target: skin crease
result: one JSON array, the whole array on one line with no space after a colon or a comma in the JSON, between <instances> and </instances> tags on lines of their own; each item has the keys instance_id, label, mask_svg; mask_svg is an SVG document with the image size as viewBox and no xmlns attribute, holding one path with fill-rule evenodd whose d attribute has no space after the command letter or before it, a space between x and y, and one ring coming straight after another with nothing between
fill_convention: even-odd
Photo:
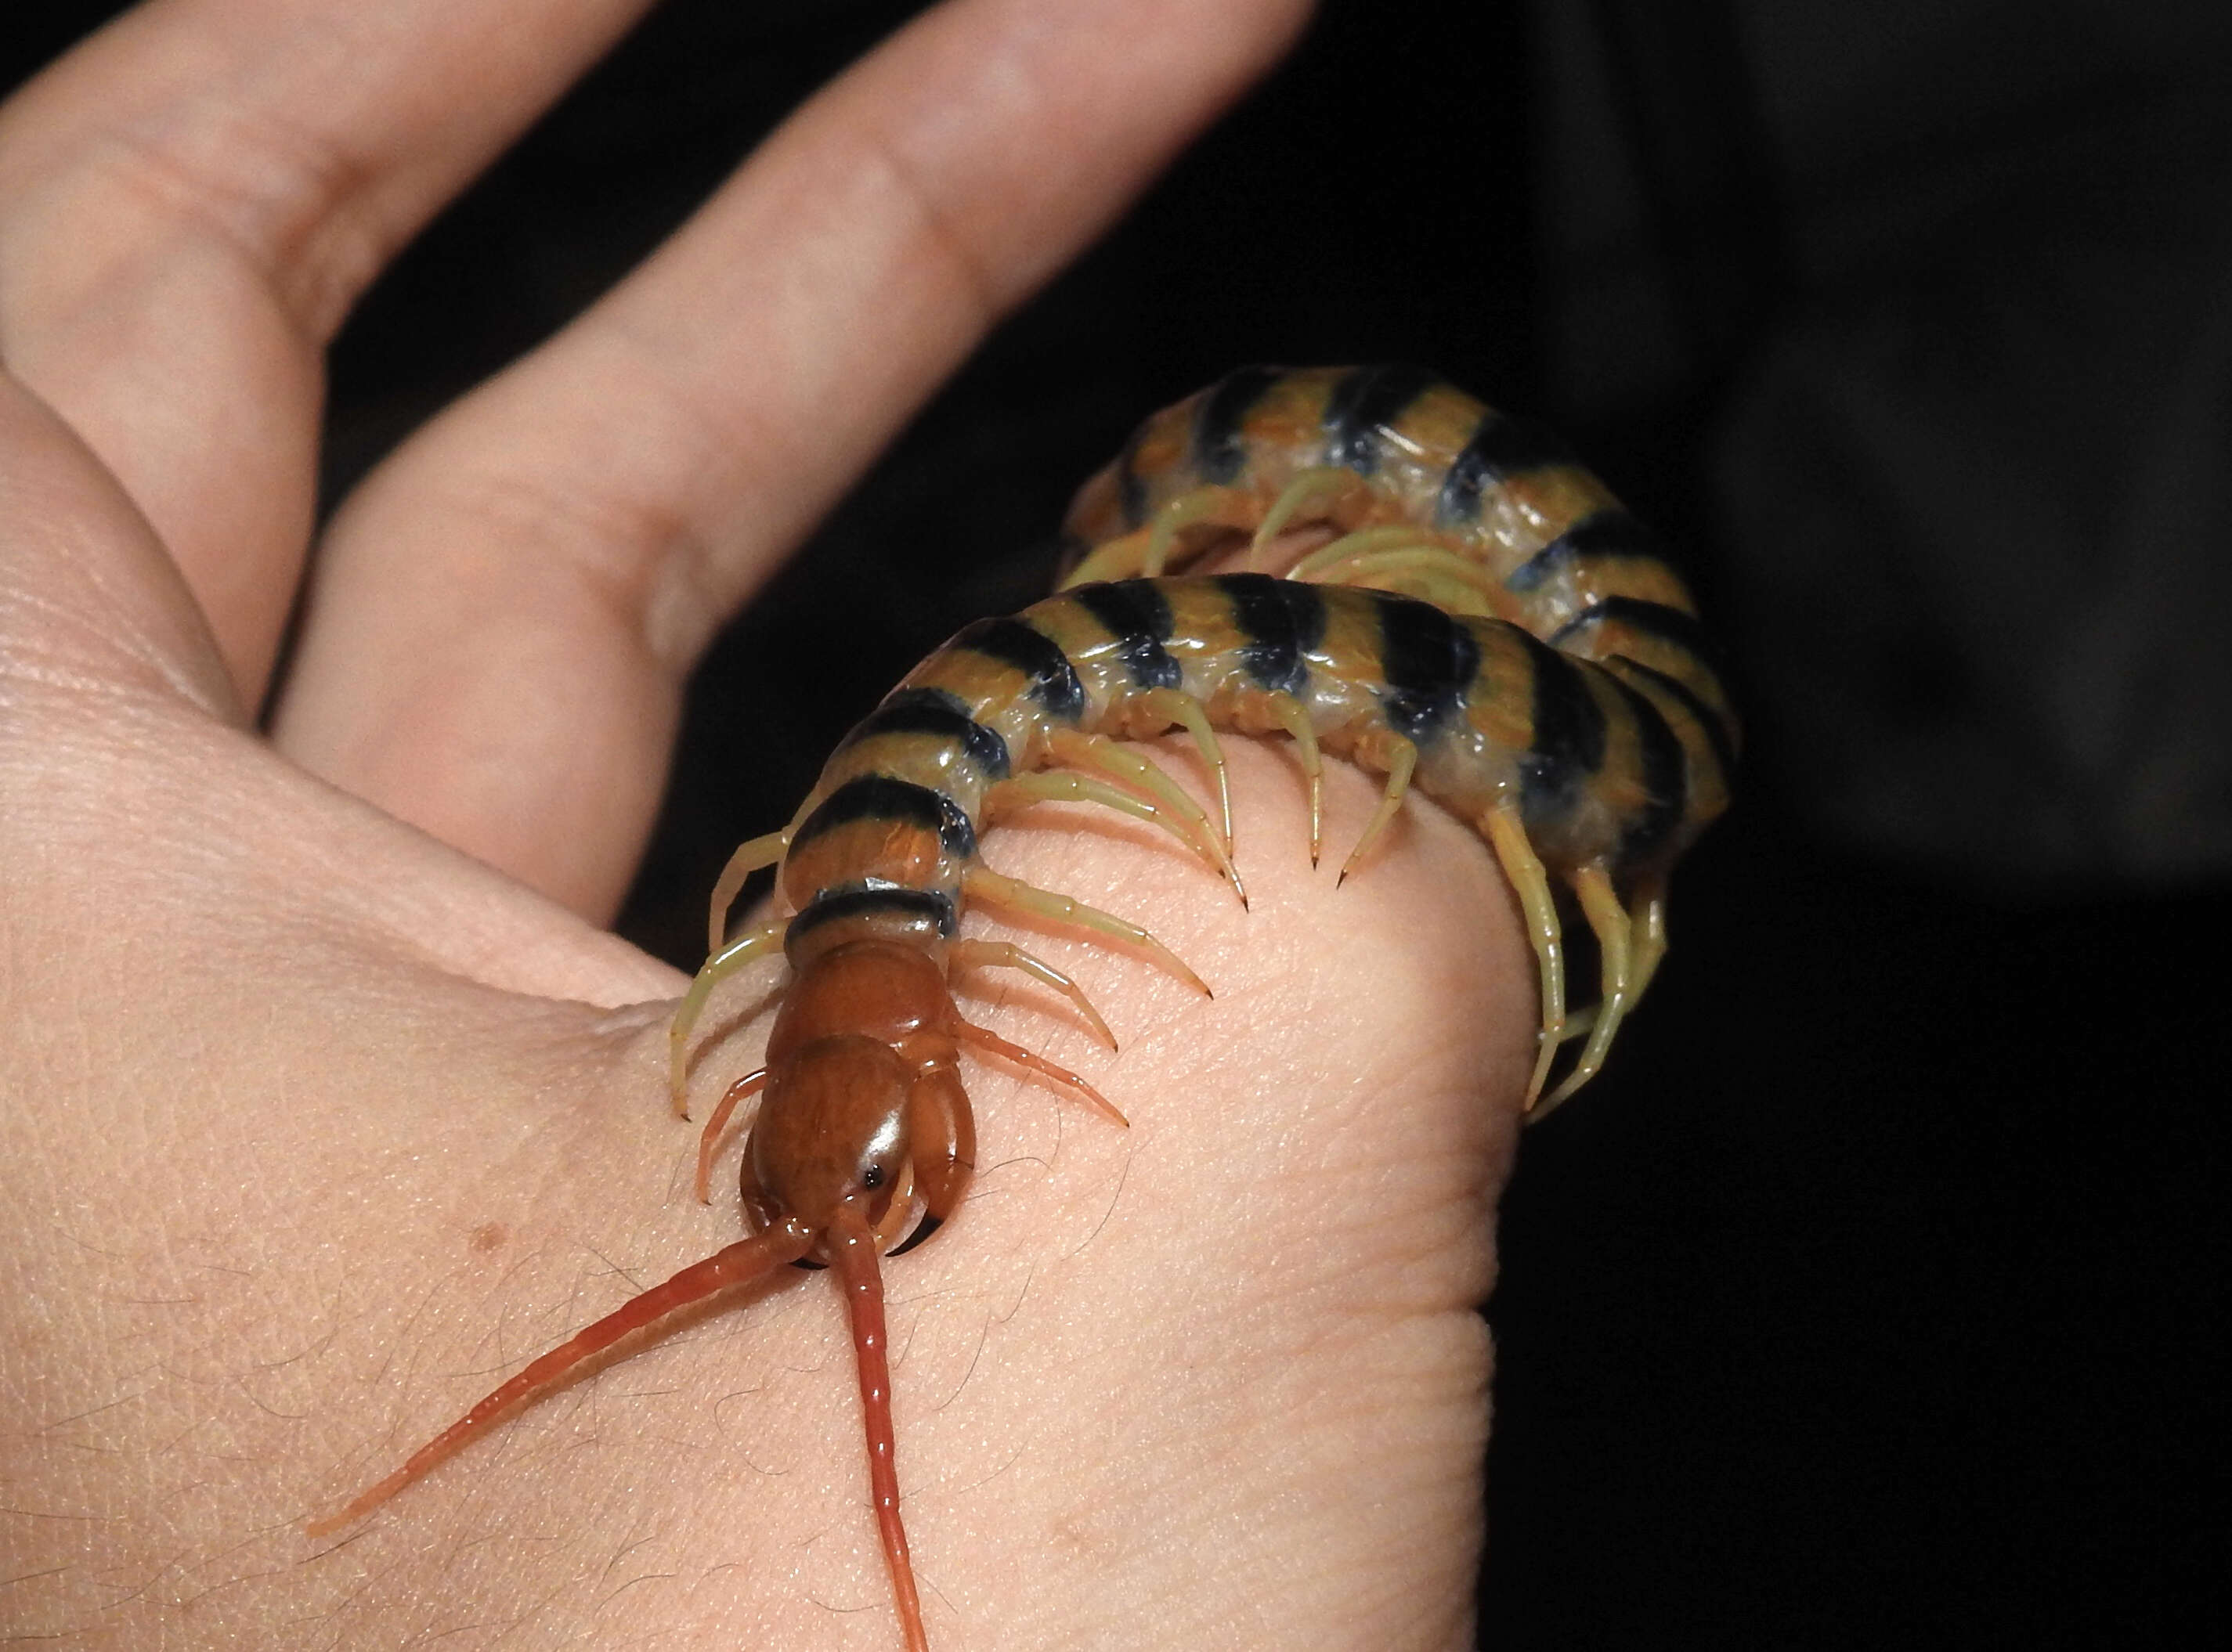
<instances>
[{"instance_id":1,"label":"skin crease","mask_svg":"<svg viewBox=\"0 0 2232 1652\"><path fill-rule=\"evenodd\" d=\"M664 1023L682 978L602 931L654 807L683 675L697 649L987 325L1086 240L1191 132L1274 60L1301 19L1292 3L1078 3L1050 30L1041 6L974 0L927 15L801 111L646 269L573 327L414 437L344 506L323 540L303 647L268 741L247 728L308 551L320 348L377 265L633 17L619 0L413 0L380 8L273 0L174 0L129 15L0 111L0 858L9 870L0 960L0 1631L64 1647L896 1647L899 1636L868 1507L849 1338L827 1278L785 1278L565 1387L352 1530L315 1542L302 1533L535 1352L739 1233L731 1143L709 1209L688 1196L695 1139L664 1102ZM1532 963L1489 852L1456 821L1418 802L1346 889L1332 876L1376 788L1331 765L1326 866L1309 869L1299 778L1281 742L1232 740L1236 816L1254 911L1161 835L1093 811L1043 808L989 836L990 865L1145 921L1217 988L1206 1002L1140 960L1066 937L1009 930L1083 982L1126 1046L1112 1057L1047 993L998 975L965 986L964 1011L1093 1080L1133 1119L1128 1132L996 1066L965 1059L982 1144L976 1194L944 1232L889 1268L900 1483L934 1647L1466 1647L1479 1545L1494 1202L1509 1168L1534 1015ZM765 1040L764 1017L703 1055L692 1092L699 1114ZM780 977L771 967L716 1007L714 1036ZM617 409L659 438L620 442Z\"/></svg>"}]
</instances>

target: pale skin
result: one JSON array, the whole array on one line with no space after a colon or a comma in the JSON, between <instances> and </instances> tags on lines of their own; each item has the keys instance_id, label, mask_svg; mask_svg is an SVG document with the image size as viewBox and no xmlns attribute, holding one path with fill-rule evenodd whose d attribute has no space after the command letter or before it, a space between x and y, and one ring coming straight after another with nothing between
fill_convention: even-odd
<instances>
[{"instance_id":1,"label":"pale skin","mask_svg":"<svg viewBox=\"0 0 2232 1652\"><path fill-rule=\"evenodd\" d=\"M573 327L416 435L350 498L322 534L300 656L265 738L251 725L309 551L322 347L380 264L643 9L633 0L166 0L109 29L0 109L0 1634L66 1647L896 1647L899 1638L867 1500L848 1333L827 1278L800 1276L707 1313L544 1401L354 1528L316 1540L303 1532L543 1347L740 1233L731 1149L709 1209L689 1196L696 1140L665 1105L663 1025L684 979L605 932L655 808L685 675L700 647L988 326L1094 234L1188 137L1275 60L1302 19L1293 0L959 0L905 30L800 113L645 267ZM964 986L964 1011L1087 1076L1132 1118L1128 1132L1007 1068L970 1064L982 1146L977 1196L930 1244L889 1266L899 1476L934 1648L1470 1646L1490 1354L1478 1317L1534 1037L1533 963L1490 854L1466 828L1419 801L1344 890L1333 875L1377 787L1341 764L1328 770L1327 864L1310 870L1301 783L1284 743L1230 739L1235 812L1253 911L1166 837L1099 809L1041 808L987 840L996 868L1143 920L1217 988L1206 1002L1133 956L994 925L1081 979L1126 1046L1110 1056L1050 993L996 975ZM699 1113L756 1055L763 1022L705 1052L693 1091Z\"/></svg>"}]
</instances>

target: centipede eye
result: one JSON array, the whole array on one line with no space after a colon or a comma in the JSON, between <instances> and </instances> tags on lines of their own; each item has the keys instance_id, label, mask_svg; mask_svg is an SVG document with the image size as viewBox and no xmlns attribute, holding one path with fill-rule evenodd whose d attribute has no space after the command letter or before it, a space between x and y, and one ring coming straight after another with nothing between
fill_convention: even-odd
<instances>
[{"instance_id":1,"label":"centipede eye","mask_svg":"<svg viewBox=\"0 0 2232 1652\"><path fill-rule=\"evenodd\" d=\"M873 1191L881 1187L886 1179L886 1173L881 1164L871 1164L862 1172L861 1185L866 1189Z\"/></svg>"}]
</instances>

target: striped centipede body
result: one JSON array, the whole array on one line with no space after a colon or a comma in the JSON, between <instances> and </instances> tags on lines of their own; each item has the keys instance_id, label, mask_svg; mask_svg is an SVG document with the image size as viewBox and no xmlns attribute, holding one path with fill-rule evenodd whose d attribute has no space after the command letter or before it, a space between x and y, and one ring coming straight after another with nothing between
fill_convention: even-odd
<instances>
[{"instance_id":1,"label":"striped centipede body","mask_svg":"<svg viewBox=\"0 0 2232 1652\"><path fill-rule=\"evenodd\" d=\"M907 1647L927 1647L899 1506L879 1257L919 1245L958 1207L975 1165L974 1127L958 1066L964 1046L996 1053L1120 1116L1086 1080L961 1018L948 975L981 966L1019 969L1063 994L1104 1038L1108 1030L1075 982L1013 943L960 936L962 912L978 904L1123 940L1197 987L1200 981L1139 925L992 871L980 852L985 830L1013 811L1048 800L1102 804L1163 827L1240 888L1218 730L1290 735L1309 787L1313 859L1320 852L1321 760L1329 753L1385 777L1380 802L1340 871L1346 879L1416 788L1475 827L1514 885L1538 962L1542 1021L1527 1105L1538 1118L1591 1078L1664 952L1664 882L1676 858L1727 804L1738 734L1686 590L1645 531L1552 438L1413 367L1348 369L1247 368L1153 417L1080 493L1065 527L1077 560L1065 590L1015 616L972 623L921 664L840 745L788 826L739 847L713 891L710 956L671 1023L673 1105L682 1111L690 1038L715 986L779 949L791 967L762 1069L732 1083L700 1136L698 1194L732 1109L759 1094L740 1180L756 1234L642 1294L521 1371L319 1531L354 1519L425 1473L524 1398L625 1335L686 1304L788 1263L834 1269L851 1308L878 1521ZM1124 742L1178 728L1190 734L1217 786L1213 812ZM1560 887L1593 934L1599 980L1595 1005L1568 1015ZM773 865L786 914L727 939L727 914L749 874ZM1181 567L1246 547L1242 567L1173 576ZM1562 1049L1586 1037L1557 1085L1547 1084Z\"/></svg>"}]
</instances>

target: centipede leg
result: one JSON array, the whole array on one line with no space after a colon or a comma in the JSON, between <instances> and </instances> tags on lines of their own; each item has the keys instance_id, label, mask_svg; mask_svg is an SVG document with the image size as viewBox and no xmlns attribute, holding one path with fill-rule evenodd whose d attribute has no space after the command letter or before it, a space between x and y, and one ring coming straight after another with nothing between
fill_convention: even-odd
<instances>
[{"instance_id":1,"label":"centipede leg","mask_svg":"<svg viewBox=\"0 0 2232 1652\"><path fill-rule=\"evenodd\" d=\"M1165 572L1178 534L1188 526L1210 525L1243 528L1249 526L1249 513L1245 498L1222 486L1207 485L1189 489L1169 501L1155 514L1141 566L1141 572L1147 578L1159 577Z\"/></svg>"},{"instance_id":2,"label":"centipede leg","mask_svg":"<svg viewBox=\"0 0 2232 1652\"><path fill-rule=\"evenodd\" d=\"M1302 703L1290 693L1274 692L1266 698L1271 714L1295 742L1298 758L1307 782L1310 827L1310 854L1313 869L1320 863L1322 844L1323 764L1314 728Z\"/></svg>"},{"instance_id":3,"label":"centipede leg","mask_svg":"<svg viewBox=\"0 0 2232 1652\"><path fill-rule=\"evenodd\" d=\"M1128 1128L1128 1119L1092 1085L1077 1074L1002 1038L985 1028L966 1021L955 1021L948 1029L956 1040L991 1051L1050 1080L1074 1091L1117 1124Z\"/></svg>"},{"instance_id":4,"label":"centipede leg","mask_svg":"<svg viewBox=\"0 0 2232 1652\"><path fill-rule=\"evenodd\" d=\"M1632 919L1615 893L1608 870L1599 863L1580 868L1572 883L1598 944L1600 958L1601 993L1596 1023L1573 1072L1541 1103L1536 1117L1545 1116L1586 1083L1598 1071L1632 1000Z\"/></svg>"},{"instance_id":5,"label":"centipede leg","mask_svg":"<svg viewBox=\"0 0 2232 1652\"><path fill-rule=\"evenodd\" d=\"M766 923L741 936L714 954L700 969L678 1008L670 1029L670 1087L676 1116L686 1118L687 1066L685 1058L689 1036L713 988L725 978L781 947L788 923L785 920Z\"/></svg>"},{"instance_id":6,"label":"centipede leg","mask_svg":"<svg viewBox=\"0 0 2232 1652\"><path fill-rule=\"evenodd\" d=\"M1064 729L1055 730L1048 740L1048 751L1056 761L1074 767L1096 769L1111 776L1131 781L1199 828L1212 841L1215 835L1206 813L1158 764L1103 735ZM1228 846L1216 845L1217 868L1234 885L1237 895L1246 905L1245 888L1230 858Z\"/></svg>"},{"instance_id":7,"label":"centipede leg","mask_svg":"<svg viewBox=\"0 0 2232 1652\"><path fill-rule=\"evenodd\" d=\"M970 899L1108 935L1141 949L1171 974L1209 996L1214 995L1201 978L1147 931L1120 918L1070 897L996 874L980 863L970 866L963 875L964 893Z\"/></svg>"},{"instance_id":8,"label":"centipede leg","mask_svg":"<svg viewBox=\"0 0 2232 1652\"><path fill-rule=\"evenodd\" d=\"M1651 887L1639 893L1631 913L1633 937L1633 983L1631 998L1638 1001L1649 985L1666 952L1665 899L1663 888Z\"/></svg>"},{"instance_id":9,"label":"centipede leg","mask_svg":"<svg viewBox=\"0 0 2232 1652\"><path fill-rule=\"evenodd\" d=\"M1066 591L1085 584L1139 576L1145 560L1150 530L1143 529L1101 543L1084 556L1057 588Z\"/></svg>"},{"instance_id":10,"label":"centipede leg","mask_svg":"<svg viewBox=\"0 0 2232 1652\"><path fill-rule=\"evenodd\" d=\"M1340 565L1365 556L1400 549L1432 548L1432 541L1423 538L1415 525L1391 524L1359 530L1335 540L1305 556L1288 571L1288 579L1335 584L1345 583L1332 574Z\"/></svg>"},{"instance_id":11,"label":"centipede leg","mask_svg":"<svg viewBox=\"0 0 2232 1652\"><path fill-rule=\"evenodd\" d=\"M1138 702L1151 716L1165 716L1188 731L1214 778L1220 807L1223 842L1229 856L1233 845L1233 822L1229 778L1223 754L1201 700L1173 689L1155 689L1139 696Z\"/></svg>"},{"instance_id":12,"label":"centipede leg","mask_svg":"<svg viewBox=\"0 0 2232 1652\"><path fill-rule=\"evenodd\" d=\"M1541 981L1541 1019L1536 1061L1524 1098L1525 1108L1532 1112L1563 1036L1566 1021L1562 931L1547 873L1528 838L1519 809L1509 806L1490 811L1486 819L1487 836L1520 903L1538 962Z\"/></svg>"},{"instance_id":13,"label":"centipede leg","mask_svg":"<svg viewBox=\"0 0 2232 1652\"><path fill-rule=\"evenodd\" d=\"M710 1203L710 1173L719 1137L738 1104L763 1087L768 1075L766 1068L759 1068L734 1082L716 1106L700 1136L694 1187L695 1195L700 1203Z\"/></svg>"},{"instance_id":14,"label":"centipede leg","mask_svg":"<svg viewBox=\"0 0 2232 1652\"><path fill-rule=\"evenodd\" d=\"M1272 541L1295 519L1315 520L1357 498L1370 499L1370 489L1354 471L1341 466L1318 466L1297 471L1269 507L1253 534L1246 565L1251 571L1262 568L1263 554Z\"/></svg>"},{"instance_id":15,"label":"centipede leg","mask_svg":"<svg viewBox=\"0 0 2232 1652\"><path fill-rule=\"evenodd\" d=\"M952 943L948 949L948 964L963 968L978 967L1010 968L1019 969L1066 995L1097 1034L1113 1050L1119 1047L1112 1032L1080 988L1068 976L1012 943L964 939Z\"/></svg>"},{"instance_id":16,"label":"centipede leg","mask_svg":"<svg viewBox=\"0 0 2232 1652\"><path fill-rule=\"evenodd\" d=\"M778 862L787 848L792 828L780 830L744 842L732 854L718 877L710 898L708 919L708 956L718 952L725 941L729 913L749 874Z\"/></svg>"},{"instance_id":17,"label":"centipede leg","mask_svg":"<svg viewBox=\"0 0 2232 1652\"><path fill-rule=\"evenodd\" d=\"M1337 878L1337 887L1355 868L1369 847L1392 821L1400 807L1415 770L1418 748L1409 740L1398 737L1392 742L1389 768L1381 800Z\"/></svg>"},{"instance_id":18,"label":"centipede leg","mask_svg":"<svg viewBox=\"0 0 2232 1652\"><path fill-rule=\"evenodd\" d=\"M1496 599L1502 588L1482 564L1439 546L1418 543L1358 555L1346 564L1339 579L1326 582L1386 588L1417 595L1452 613L1492 618L1509 609L1508 599L1500 605ZM1398 576L1408 576L1400 586L1393 583Z\"/></svg>"},{"instance_id":19,"label":"centipede leg","mask_svg":"<svg viewBox=\"0 0 2232 1652\"><path fill-rule=\"evenodd\" d=\"M1062 770L1042 770L1000 781L989 789L984 799L988 820L995 820L1040 801L1062 801L1100 804L1161 826L1189 848L1199 853L1213 871L1222 875L1229 861L1210 832L1205 815L1197 825L1163 804L1138 797L1104 781Z\"/></svg>"}]
</instances>

